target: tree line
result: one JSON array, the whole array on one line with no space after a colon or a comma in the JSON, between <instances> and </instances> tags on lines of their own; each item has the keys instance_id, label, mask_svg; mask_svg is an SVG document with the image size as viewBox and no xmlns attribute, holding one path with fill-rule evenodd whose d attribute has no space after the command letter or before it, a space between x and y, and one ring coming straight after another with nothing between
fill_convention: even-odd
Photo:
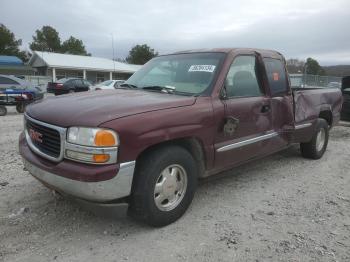
<instances>
[{"instance_id":1,"label":"tree line","mask_svg":"<svg viewBox=\"0 0 350 262\"><path fill-rule=\"evenodd\" d=\"M82 40L72 36L62 42L58 31L50 26L44 26L40 29L36 30L34 35L32 36L33 40L29 44L30 49L33 51L43 51L67 54L91 56L91 53L87 52L86 48ZM22 40L15 37L14 33L9 30L4 24L0 24L0 55L5 55L16 56L26 62L30 59L31 54L30 52L21 50ZM287 59L287 66L289 73L302 73L318 75L325 75L326 73L325 69L319 65L318 61L312 58L307 58L306 61L295 59ZM146 44L134 45L129 52L128 56L124 59L114 59L118 61L141 65L158 55L158 52L157 52Z\"/></svg>"},{"instance_id":2,"label":"tree line","mask_svg":"<svg viewBox=\"0 0 350 262\"><path fill-rule=\"evenodd\" d=\"M289 59L286 61L288 72L292 74L298 74L298 73L302 74L321 75L326 75L326 70L321 66L320 65L318 61L314 59L309 57L305 61L297 59Z\"/></svg>"},{"instance_id":3,"label":"tree line","mask_svg":"<svg viewBox=\"0 0 350 262\"><path fill-rule=\"evenodd\" d=\"M82 40L72 36L62 42L57 30L50 26L44 26L40 29L36 30L34 35L32 36L33 40L29 44L30 49L33 51L43 51L67 54L91 56L91 53L88 53ZM16 56L20 58L22 61L27 62L30 58L32 54L27 51L21 50L22 40L20 39L16 39L15 34L8 29L4 24L0 24L0 55ZM129 55L126 57L125 62L142 65L159 54L145 44L141 45L136 45L129 50Z\"/></svg>"}]
</instances>

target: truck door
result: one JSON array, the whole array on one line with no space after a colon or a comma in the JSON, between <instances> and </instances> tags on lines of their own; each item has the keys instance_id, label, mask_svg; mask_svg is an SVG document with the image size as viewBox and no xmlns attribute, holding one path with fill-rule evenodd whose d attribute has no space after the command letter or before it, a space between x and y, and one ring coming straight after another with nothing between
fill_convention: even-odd
<instances>
[{"instance_id":1,"label":"truck door","mask_svg":"<svg viewBox=\"0 0 350 262\"><path fill-rule=\"evenodd\" d=\"M259 63L255 53L236 56L231 65L225 81L225 92L224 97L221 101L224 106L224 119L220 122L215 144L215 163L216 167L224 167L233 166L239 163L263 154L267 150L266 146L269 145L269 140L273 138L277 135L273 130L271 116L271 99L265 91L262 84L262 75L263 65Z\"/></svg>"},{"instance_id":2,"label":"truck door","mask_svg":"<svg viewBox=\"0 0 350 262\"><path fill-rule=\"evenodd\" d=\"M281 140L280 139L281 146L288 144L289 140L289 135L290 131L294 129L294 121L293 98L292 93L290 89L285 67L284 61L282 59L266 57L263 59L265 66L266 73L271 99L272 121L273 129L280 134Z\"/></svg>"}]
</instances>

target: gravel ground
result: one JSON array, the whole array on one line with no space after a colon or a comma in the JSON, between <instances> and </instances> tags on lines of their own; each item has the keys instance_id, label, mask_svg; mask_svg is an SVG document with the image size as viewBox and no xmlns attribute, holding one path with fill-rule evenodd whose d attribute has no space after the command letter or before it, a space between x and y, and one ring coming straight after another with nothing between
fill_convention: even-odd
<instances>
[{"instance_id":1,"label":"gravel ground","mask_svg":"<svg viewBox=\"0 0 350 262\"><path fill-rule=\"evenodd\" d=\"M332 130L327 152L320 161L312 161L301 158L298 147L293 147L265 159L235 169L225 173L218 179L202 182L199 187L193 203L185 215L176 223L160 229L151 228L127 218L119 218L101 217L83 209L78 205L54 195L25 171L16 150L18 136L22 128L22 117L11 109L9 115L0 119L0 261L350 261L350 181L349 170L350 148L350 127L345 125L336 127Z\"/></svg>"}]
</instances>

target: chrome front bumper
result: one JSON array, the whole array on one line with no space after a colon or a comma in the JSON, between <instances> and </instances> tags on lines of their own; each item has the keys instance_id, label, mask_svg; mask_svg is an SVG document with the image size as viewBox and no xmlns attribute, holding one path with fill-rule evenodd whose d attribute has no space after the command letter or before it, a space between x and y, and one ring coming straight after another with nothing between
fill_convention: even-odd
<instances>
[{"instance_id":1,"label":"chrome front bumper","mask_svg":"<svg viewBox=\"0 0 350 262\"><path fill-rule=\"evenodd\" d=\"M96 202L106 202L122 198L130 195L131 191L133 177L135 166L135 161L128 162L120 164L120 167L117 175L111 179L105 181L95 182L84 182L70 179L51 173L39 168L23 158L25 168L29 171L29 173L40 181L45 185L58 191L76 198Z\"/></svg>"}]
</instances>

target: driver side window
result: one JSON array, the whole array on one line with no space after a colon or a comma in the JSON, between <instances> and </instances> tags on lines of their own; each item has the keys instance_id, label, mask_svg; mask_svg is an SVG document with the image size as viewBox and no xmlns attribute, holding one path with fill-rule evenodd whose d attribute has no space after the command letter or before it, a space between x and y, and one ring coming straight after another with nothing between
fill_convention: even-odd
<instances>
[{"instance_id":1,"label":"driver side window","mask_svg":"<svg viewBox=\"0 0 350 262\"><path fill-rule=\"evenodd\" d=\"M256 72L256 60L255 56L249 55L244 56L240 56L236 57L231 66L226 78L225 85L228 98L233 97L248 97L261 96L262 94Z\"/></svg>"}]
</instances>

